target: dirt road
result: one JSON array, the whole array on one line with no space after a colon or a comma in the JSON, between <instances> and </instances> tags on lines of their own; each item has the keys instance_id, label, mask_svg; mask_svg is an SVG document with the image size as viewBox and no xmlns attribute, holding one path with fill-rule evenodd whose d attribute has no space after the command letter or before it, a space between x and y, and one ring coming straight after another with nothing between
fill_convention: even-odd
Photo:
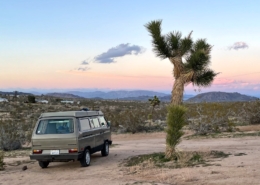
<instances>
[{"instance_id":1,"label":"dirt road","mask_svg":"<svg viewBox=\"0 0 260 185\"><path fill-rule=\"evenodd\" d=\"M153 133L151 134L127 134L113 135L113 142L114 146L110 149L110 153L108 157L101 157L100 153L92 154L91 166L84 168L80 167L80 162L56 163L50 163L49 167L43 170L39 167L37 162L31 163L23 163L17 166L13 166L7 165L5 171L0 171L0 185L9 184L15 185L18 184L35 184L39 185L44 184L61 184L76 185L81 184L109 185L156 184L209 184L260 184L260 137L221 138L211 139L201 139L183 140L178 148L181 150L204 151L217 150L232 154L227 158L214 162L216 165L204 167L197 167L177 169L159 169L152 168L137 174L127 173L126 167L120 165L124 159L130 156L156 152L163 152L165 149L165 133ZM6 158L5 162L9 163L16 160L29 160L28 156L21 158ZM26 165L28 169L23 171L22 167Z\"/></svg>"}]
</instances>

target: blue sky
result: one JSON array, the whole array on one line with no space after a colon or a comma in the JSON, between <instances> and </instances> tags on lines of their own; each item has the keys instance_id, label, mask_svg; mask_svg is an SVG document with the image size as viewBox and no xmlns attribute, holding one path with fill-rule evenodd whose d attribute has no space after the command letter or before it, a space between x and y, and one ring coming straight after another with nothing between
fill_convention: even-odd
<instances>
[{"instance_id":1,"label":"blue sky","mask_svg":"<svg viewBox=\"0 0 260 185\"><path fill-rule=\"evenodd\" d=\"M253 95L260 95L260 57L259 48L260 24L258 20L260 13L258 9L260 5L260 1L226 1L222 0L216 1L154 1L122 1L117 0L111 1L80 1L40 0L36 1L0 0L0 90L15 89L94 89L140 89L170 92L173 84L172 65L168 60L162 60L156 57L152 51L151 38L143 25L152 20L163 19L162 29L165 34L171 31L177 30L182 32L184 36L193 30L193 39L204 38L213 46L211 68L220 73L215 80L210 88L201 89L201 92L213 91L236 92ZM187 86L184 93L199 93L194 91L197 87Z\"/></svg>"}]
</instances>

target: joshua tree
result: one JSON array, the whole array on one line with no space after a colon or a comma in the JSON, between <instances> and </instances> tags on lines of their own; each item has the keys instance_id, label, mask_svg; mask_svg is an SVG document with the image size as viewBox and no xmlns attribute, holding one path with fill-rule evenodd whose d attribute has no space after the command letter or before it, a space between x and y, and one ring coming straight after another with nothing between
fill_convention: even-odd
<instances>
[{"instance_id":1,"label":"joshua tree","mask_svg":"<svg viewBox=\"0 0 260 185\"><path fill-rule=\"evenodd\" d=\"M194 85L201 87L204 86L209 86L217 74L213 70L209 69L210 59L210 54L212 46L207 43L205 39L198 39L195 43L191 37L192 31L188 36L183 38L180 32L176 31L171 32L165 35L161 35L161 20L148 22L145 26L152 37L152 41L153 49L157 56L163 59L168 58L173 65L173 75L175 79L172 91L171 104L168 109L167 120L167 126L166 133L167 131L166 148L166 157L170 158L174 155L176 151L175 147L180 141L181 136L183 135L182 128L185 124L185 120L184 118L185 112L185 108L181 106L183 99L184 85L191 83Z\"/></svg>"},{"instance_id":2,"label":"joshua tree","mask_svg":"<svg viewBox=\"0 0 260 185\"><path fill-rule=\"evenodd\" d=\"M152 107L151 117L153 117L153 115L155 107L156 106L160 104L160 101L158 97L156 96L154 96L153 99L149 99L147 100L151 103L150 104Z\"/></svg>"},{"instance_id":3,"label":"joshua tree","mask_svg":"<svg viewBox=\"0 0 260 185\"><path fill-rule=\"evenodd\" d=\"M201 87L210 85L214 78L217 74L213 70L209 69L210 59L210 54L212 46L207 43L205 39L198 39L195 43L191 37L192 32L186 37L182 38L182 34L176 30L165 35L161 35L161 20L148 22L145 26L151 35L152 37L152 41L153 49L157 56L163 59L168 58L173 65L173 73L175 80L172 91L171 105L180 105L183 99L184 85L191 83L194 85Z\"/></svg>"}]
</instances>

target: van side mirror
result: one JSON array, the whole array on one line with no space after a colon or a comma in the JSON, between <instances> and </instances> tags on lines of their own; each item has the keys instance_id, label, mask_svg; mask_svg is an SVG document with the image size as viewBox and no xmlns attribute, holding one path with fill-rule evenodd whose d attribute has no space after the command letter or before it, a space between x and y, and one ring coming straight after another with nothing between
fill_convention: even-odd
<instances>
[{"instance_id":1,"label":"van side mirror","mask_svg":"<svg viewBox=\"0 0 260 185\"><path fill-rule=\"evenodd\" d=\"M107 121L107 126L110 127L111 125L110 121Z\"/></svg>"}]
</instances>

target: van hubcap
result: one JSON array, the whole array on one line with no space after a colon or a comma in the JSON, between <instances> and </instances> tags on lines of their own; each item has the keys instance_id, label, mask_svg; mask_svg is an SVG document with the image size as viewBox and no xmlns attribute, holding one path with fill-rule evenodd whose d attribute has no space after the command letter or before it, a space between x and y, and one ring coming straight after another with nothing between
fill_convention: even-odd
<instances>
[{"instance_id":1,"label":"van hubcap","mask_svg":"<svg viewBox=\"0 0 260 185\"><path fill-rule=\"evenodd\" d=\"M87 164L89 164L90 160L90 157L89 152L87 152L85 158Z\"/></svg>"},{"instance_id":2,"label":"van hubcap","mask_svg":"<svg viewBox=\"0 0 260 185\"><path fill-rule=\"evenodd\" d=\"M106 153L110 152L109 151L109 147L107 143L106 144Z\"/></svg>"}]
</instances>

